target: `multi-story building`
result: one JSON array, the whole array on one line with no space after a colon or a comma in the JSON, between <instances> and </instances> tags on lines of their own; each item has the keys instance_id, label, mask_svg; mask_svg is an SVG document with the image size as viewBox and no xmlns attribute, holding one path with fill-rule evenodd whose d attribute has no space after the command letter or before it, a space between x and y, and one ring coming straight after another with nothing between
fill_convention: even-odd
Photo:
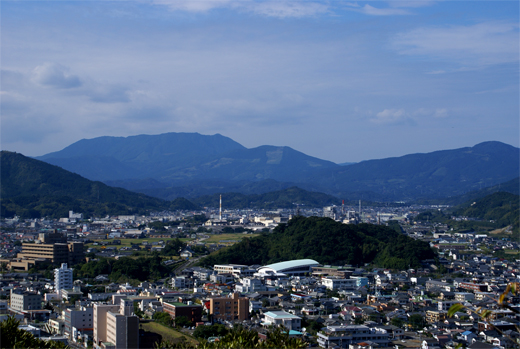
<instances>
[{"instance_id":1,"label":"multi-story building","mask_svg":"<svg viewBox=\"0 0 520 349\"><path fill-rule=\"evenodd\" d=\"M194 280L191 278L184 276L180 276L172 278L171 283L171 287L176 288L193 288L194 284Z\"/></svg>"},{"instance_id":2,"label":"multi-story building","mask_svg":"<svg viewBox=\"0 0 520 349\"><path fill-rule=\"evenodd\" d=\"M248 266L244 265L233 264L229 264L227 265L214 265L214 271L216 271L218 275L219 274L227 274L229 273L238 276L241 274L242 270L248 269Z\"/></svg>"},{"instance_id":3,"label":"multi-story building","mask_svg":"<svg viewBox=\"0 0 520 349\"><path fill-rule=\"evenodd\" d=\"M109 349L116 349L139 348L139 318L132 313L133 307L133 302L128 300L122 299L120 305L114 305L94 304L93 310L94 340L95 347Z\"/></svg>"},{"instance_id":4,"label":"multi-story building","mask_svg":"<svg viewBox=\"0 0 520 349\"><path fill-rule=\"evenodd\" d=\"M263 324L266 326L270 326L272 325L276 327L280 326L284 327L289 330L301 331L301 318L297 316L287 312L283 311L270 311L265 313L264 314L264 319Z\"/></svg>"},{"instance_id":5,"label":"multi-story building","mask_svg":"<svg viewBox=\"0 0 520 349\"><path fill-rule=\"evenodd\" d=\"M17 254L17 258L29 260L40 260L42 259L57 264L67 263L71 266L80 262L84 259L83 242L70 242L68 243L54 243L50 244L44 243L22 243L22 252Z\"/></svg>"},{"instance_id":6,"label":"multi-story building","mask_svg":"<svg viewBox=\"0 0 520 349\"><path fill-rule=\"evenodd\" d=\"M267 287L263 284L262 284L261 280L254 278L243 278L241 283L235 285L235 290L242 293L267 291Z\"/></svg>"},{"instance_id":7,"label":"multi-story building","mask_svg":"<svg viewBox=\"0 0 520 349\"><path fill-rule=\"evenodd\" d=\"M355 279L346 279L334 277L326 277L321 280L323 285L328 289L331 290L338 290L355 289L357 284L357 280Z\"/></svg>"},{"instance_id":8,"label":"multi-story building","mask_svg":"<svg viewBox=\"0 0 520 349\"><path fill-rule=\"evenodd\" d=\"M87 330L88 331L93 330L93 307L81 307L80 310L72 309L66 309L64 312L64 331L66 336L71 336L73 332L73 328L76 328L78 330L83 331Z\"/></svg>"},{"instance_id":9,"label":"multi-story building","mask_svg":"<svg viewBox=\"0 0 520 349\"><path fill-rule=\"evenodd\" d=\"M178 302L163 302L163 310L169 314L174 322L177 317L184 316L192 323L201 321L202 313L202 306L197 304L186 304Z\"/></svg>"},{"instance_id":10,"label":"multi-story building","mask_svg":"<svg viewBox=\"0 0 520 349\"><path fill-rule=\"evenodd\" d=\"M426 313L426 321L429 323L433 323L443 321L447 318L447 311L441 311L427 310Z\"/></svg>"},{"instance_id":11,"label":"multi-story building","mask_svg":"<svg viewBox=\"0 0 520 349\"><path fill-rule=\"evenodd\" d=\"M11 290L10 301L10 308L14 311L20 312L30 310L35 310L42 309L42 298L40 294L25 291L21 291Z\"/></svg>"},{"instance_id":12,"label":"multi-story building","mask_svg":"<svg viewBox=\"0 0 520 349\"><path fill-rule=\"evenodd\" d=\"M385 329L379 328L372 328L362 325L349 325L345 326L328 326L318 333L318 343L321 348L331 348L335 347L340 348L349 348L349 345L369 341L376 343L383 347L387 347L389 344L389 334Z\"/></svg>"},{"instance_id":13,"label":"multi-story building","mask_svg":"<svg viewBox=\"0 0 520 349\"><path fill-rule=\"evenodd\" d=\"M464 292L455 292L455 300L459 302L463 302L473 300L475 297L476 296L472 293Z\"/></svg>"},{"instance_id":14,"label":"multi-story building","mask_svg":"<svg viewBox=\"0 0 520 349\"><path fill-rule=\"evenodd\" d=\"M60 268L58 268L54 269L55 289L55 291L59 293L61 290L66 289L72 289L73 287L73 269L67 267L67 263L62 263Z\"/></svg>"},{"instance_id":15,"label":"multi-story building","mask_svg":"<svg viewBox=\"0 0 520 349\"><path fill-rule=\"evenodd\" d=\"M441 311L448 311L451 306L460 302L456 301L440 301L436 304L438 304L438 310Z\"/></svg>"},{"instance_id":16,"label":"multi-story building","mask_svg":"<svg viewBox=\"0 0 520 349\"><path fill-rule=\"evenodd\" d=\"M249 299L246 297L239 297L239 293L233 293L231 297L213 298L210 299L210 303L209 312L212 316L214 320L239 320L241 321L249 319Z\"/></svg>"}]
</instances>

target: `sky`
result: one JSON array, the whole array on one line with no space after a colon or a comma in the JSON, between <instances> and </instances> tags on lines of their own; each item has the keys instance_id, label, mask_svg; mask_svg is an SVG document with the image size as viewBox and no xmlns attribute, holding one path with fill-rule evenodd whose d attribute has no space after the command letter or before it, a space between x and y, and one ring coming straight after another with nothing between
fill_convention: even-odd
<instances>
[{"instance_id":1,"label":"sky","mask_svg":"<svg viewBox=\"0 0 520 349\"><path fill-rule=\"evenodd\" d=\"M308 155L338 163L353 162L465 147L492 140L520 147L519 102L519 1L327 1L185 0L87 1L5 1L0 1L0 85L0 149L36 156L59 150L81 139L105 136L125 136L174 132L196 132L208 135L220 133L249 148L265 145L289 146Z\"/></svg>"}]
</instances>

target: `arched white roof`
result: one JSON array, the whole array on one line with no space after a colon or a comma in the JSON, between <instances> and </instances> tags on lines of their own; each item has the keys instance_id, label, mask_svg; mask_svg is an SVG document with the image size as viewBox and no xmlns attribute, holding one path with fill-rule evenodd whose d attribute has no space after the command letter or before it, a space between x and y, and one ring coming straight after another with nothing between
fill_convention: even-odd
<instances>
[{"instance_id":1,"label":"arched white roof","mask_svg":"<svg viewBox=\"0 0 520 349\"><path fill-rule=\"evenodd\" d=\"M301 259L299 260L294 260L281 262L268 265L261 267L257 269L258 272L267 271L272 271L276 273L283 273L286 271L290 271L291 269L307 267L309 268L313 266L317 266L320 264L316 261L311 259Z\"/></svg>"}]
</instances>

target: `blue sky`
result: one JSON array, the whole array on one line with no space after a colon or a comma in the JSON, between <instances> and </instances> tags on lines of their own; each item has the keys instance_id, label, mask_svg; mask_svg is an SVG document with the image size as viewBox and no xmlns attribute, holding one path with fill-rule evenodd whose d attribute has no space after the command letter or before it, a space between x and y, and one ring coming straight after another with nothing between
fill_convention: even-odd
<instances>
[{"instance_id":1,"label":"blue sky","mask_svg":"<svg viewBox=\"0 0 520 349\"><path fill-rule=\"evenodd\" d=\"M144 0L136 1L1 1L1 148L33 156L59 150L82 138L175 132L221 133L250 148L262 145L286 145L310 155L340 163L471 146L494 139L519 147L519 3L515 1L374 1L201 1Z\"/></svg>"}]
</instances>

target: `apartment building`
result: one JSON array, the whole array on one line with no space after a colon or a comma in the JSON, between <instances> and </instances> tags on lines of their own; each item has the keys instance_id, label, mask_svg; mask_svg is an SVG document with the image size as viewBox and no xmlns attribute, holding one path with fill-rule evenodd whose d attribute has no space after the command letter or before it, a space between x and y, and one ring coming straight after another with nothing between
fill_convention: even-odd
<instances>
[{"instance_id":1,"label":"apartment building","mask_svg":"<svg viewBox=\"0 0 520 349\"><path fill-rule=\"evenodd\" d=\"M201 321L202 313L202 306L197 304L186 304L178 302L163 302L163 310L169 314L174 322L177 317L183 316L187 317L189 321L193 323Z\"/></svg>"},{"instance_id":2,"label":"apartment building","mask_svg":"<svg viewBox=\"0 0 520 349\"><path fill-rule=\"evenodd\" d=\"M139 318L132 313L133 307L133 302L129 300L123 299L120 305L114 304L109 305L99 304L94 304L93 311L94 341L96 348L111 349L139 348Z\"/></svg>"},{"instance_id":3,"label":"apartment building","mask_svg":"<svg viewBox=\"0 0 520 349\"><path fill-rule=\"evenodd\" d=\"M55 289L56 292L58 292L65 289L72 289L73 287L73 269L67 267L67 263L62 263L60 268L58 268L54 269Z\"/></svg>"},{"instance_id":4,"label":"apartment building","mask_svg":"<svg viewBox=\"0 0 520 349\"><path fill-rule=\"evenodd\" d=\"M356 288L357 284L357 280L355 279L348 279L333 277L327 277L322 279L322 283L327 289L332 290L341 290L352 289Z\"/></svg>"},{"instance_id":5,"label":"apartment building","mask_svg":"<svg viewBox=\"0 0 520 349\"><path fill-rule=\"evenodd\" d=\"M382 347L387 347L389 344L389 335L386 329L380 328L372 328L362 325L349 325L345 326L328 326L323 330L318 333L318 343L321 348L349 348L349 345L369 341L376 343Z\"/></svg>"},{"instance_id":6,"label":"apartment building","mask_svg":"<svg viewBox=\"0 0 520 349\"><path fill-rule=\"evenodd\" d=\"M241 321L249 319L249 299L246 297L239 297L239 293L233 293L231 297L213 298L210 299L210 303L209 312L212 316L214 320L239 320Z\"/></svg>"},{"instance_id":7,"label":"apartment building","mask_svg":"<svg viewBox=\"0 0 520 349\"><path fill-rule=\"evenodd\" d=\"M42 309L42 299L41 295L36 293L24 291L11 290L10 299L10 308L14 311L20 312L30 310L35 310Z\"/></svg>"},{"instance_id":8,"label":"apartment building","mask_svg":"<svg viewBox=\"0 0 520 349\"><path fill-rule=\"evenodd\" d=\"M80 331L89 330L93 330L93 307L81 307L80 310L72 309L66 309L64 312L64 331L66 336L71 336L73 332L73 327Z\"/></svg>"},{"instance_id":9,"label":"apartment building","mask_svg":"<svg viewBox=\"0 0 520 349\"><path fill-rule=\"evenodd\" d=\"M17 258L28 260L46 260L58 264L67 263L71 266L80 262L84 259L83 242L70 242L68 243L54 243L50 244L42 243L22 243L22 252L17 254Z\"/></svg>"}]
</instances>

